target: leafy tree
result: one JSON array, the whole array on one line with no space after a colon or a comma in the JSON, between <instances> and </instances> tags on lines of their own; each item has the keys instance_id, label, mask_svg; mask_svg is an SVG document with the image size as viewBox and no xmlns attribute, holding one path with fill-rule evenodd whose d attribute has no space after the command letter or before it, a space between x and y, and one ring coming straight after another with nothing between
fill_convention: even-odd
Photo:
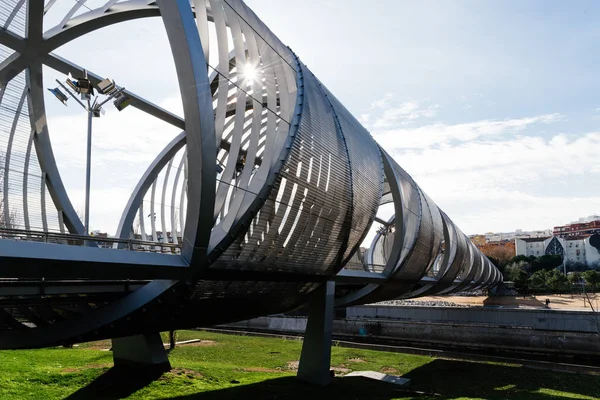
<instances>
[{"instance_id":1,"label":"leafy tree","mask_svg":"<svg viewBox=\"0 0 600 400\"><path fill-rule=\"evenodd\" d=\"M535 260L535 256L528 256L522 255L519 255L515 256L507 262L510 264L521 262L525 262L530 263L534 260Z\"/></svg>"},{"instance_id":2,"label":"leafy tree","mask_svg":"<svg viewBox=\"0 0 600 400\"><path fill-rule=\"evenodd\" d=\"M563 275L560 271L556 269L549 271L541 269L532 274L528 281L529 285L529 289L534 291L547 290L551 290L555 292L560 292L568 289L569 285L567 277Z\"/></svg>"},{"instance_id":3,"label":"leafy tree","mask_svg":"<svg viewBox=\"0 0 600 400\"><path fill-rule=\"evenodd\" d=\"M496 266L501 268L507 265L511 260L513 256L514 252L514 246L513 248L502 246L495 246L487 247L485 246L480 249Z\"/></svg>"},{"instance_id":4,"label":"leafy tree","mask_svg":"<svg viewBox=\"0 0 600 400\"><path fill-rule=\"evenodd\" d=\"M505 267L505 272L506 278L510 281L514 282L515 288L519 289L526 288L527 284L528 275L526 271L529 266L528 262L522 261L510 264Z\"/></svg>"},{"instance_id":5,"label":"leafy tree","mask_svg":"<svg viewBox=\"0 0 600 400\"><path fill-rule=\"evenodd\" d=\"M539 270L539 271L534 272L529 279L529 288L533 290L542 290L547 288L548 275L548 271L543 270Z\"/></svg>"},{"instance_id":6,"label":"leafy tree","mask_svg":"<svg viewBox=\"0 0 600 400\"><path fill-rule=\"evenodd\" d=\"M562 264L563 260L561 255L543 255L538 257L534 260L532 264L533 272L540 270L552 271Z\"/></svg>"},{"instance_id":7,"label":"leafy tree","mask_svg":"<svg viewBox=\"0 0 600 400\"><path fill-rule=\"evenodd\" d=\"M591 288L595 291L597 286L600 282L600 272L593 270L588 270L584 272L583 271L582 275L585 280L587 284L589 284Z\"/></svg>"},{"instance_id":8,"label":"leafy tree","mask_svg":"<svg viewBox=\"0 0 600 400\"><path fill-rule=\"evenodd\" d=\"M567 275L569 276L567 277L568 281L571 285L579 285L582 279L582 274L579 272L573 272Z\"/></svg>"},{"instance_id":9,"label":"leafy tree","mask_svg":"<svg viewBox=\"0 0 600 400\"><path fill-rule=\"evenodd\" d=\"M550 289L556 292L567 290L569 286L568 278L558 270L556 269L550 271L546 271L546 286Z\"/></svg>"}]
</instances>

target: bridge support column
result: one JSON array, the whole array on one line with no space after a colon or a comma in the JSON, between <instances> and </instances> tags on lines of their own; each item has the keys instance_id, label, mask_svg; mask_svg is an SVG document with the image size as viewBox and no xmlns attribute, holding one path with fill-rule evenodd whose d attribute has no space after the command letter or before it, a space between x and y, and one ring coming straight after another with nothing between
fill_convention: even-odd
<instances>
[{"instance_id":1,"label":"bridge support column","mask_svg":"<svg viewBox=\"0 0 600 400\"><path fill-rule=\"evenodd\" d=\"M171 367L166 351L162 342L162 339L159 333L146 334L112 339L112 346L114 365L115 367L136 368L165 371L169 371Z\"/></svg>"},{"instance_id":2,"label":"bridge support column","mask_svg":"<svg viewBox=\"0 0 600 400\"><path fill-rule=\"evenodd\" d=\"M309 303L310 309L299 364L297 378L308 383L323 386L328 385L331 381L330 369L331 349L334 304L335 282L329 281L314 291L311 295Z\"/></svg>"}]
</instances>

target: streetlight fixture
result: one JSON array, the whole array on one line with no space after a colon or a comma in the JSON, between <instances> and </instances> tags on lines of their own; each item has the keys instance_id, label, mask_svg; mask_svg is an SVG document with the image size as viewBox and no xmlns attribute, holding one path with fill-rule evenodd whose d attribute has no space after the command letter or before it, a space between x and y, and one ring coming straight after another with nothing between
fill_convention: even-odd
<instances>
[{"instance_id":1,"label":"streetlight fixture","mask_svg":"<svg viewBox=\"0 0 600 400\"><path fill-rule=\"evenodd\" d=\"M57 79L60 88L48 89L55 97L65 105L67 105L67 100L71 97L88 113L86 171L85 211L84 222L85 236L89 235L89 215L90 193L91 163L92 119L97 118L106 113L102 107L111 100L114 100L114 105L119 112L128 106L131 99L124 92L125 88L117 88L114 81L107 79L99 82L96 86L99 95L95 95L94 86L88 76L87 71L84 70L84 77L74 78L69 74L65 85ZM100 102L100 95L105 96L106 98ZM68 94L66 95L61 91L61 87ZM75 95L80 94L81 100Z\"/></svg>"}]
</instances>

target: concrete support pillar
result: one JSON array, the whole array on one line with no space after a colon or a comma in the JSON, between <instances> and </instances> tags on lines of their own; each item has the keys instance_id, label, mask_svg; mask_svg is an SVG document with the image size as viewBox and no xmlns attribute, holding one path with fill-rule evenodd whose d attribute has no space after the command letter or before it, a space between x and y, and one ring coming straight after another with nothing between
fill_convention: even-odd
<instances>
[{"instance_id":1,"label":"concrete support pillar","mask_svg":"<svg viewBox=\"0 0 600 400\"><path fill-rule=\"evenodd\" d=\"M112 339L112 347L114 363L114 367L122 367L152 369L165 371L169 371L171 367L167 354L162 342L162 339L159 333L151 333L153 334L138 335Z\"/></svg>"},{"instance_id":2,"label":"concrete support pillar","mask_svg":"<svg viewBox=\"0 0 600 400\"><path fill-rule=\"evenodd\" d=\"M335 282L329 281L314 291L311 295L309 303L309 314L302 348L297 377L299 379L308 383L323 386L327 385L331 382L330 370L331 348L334 302Z\"/></svg>"}]
</instances>

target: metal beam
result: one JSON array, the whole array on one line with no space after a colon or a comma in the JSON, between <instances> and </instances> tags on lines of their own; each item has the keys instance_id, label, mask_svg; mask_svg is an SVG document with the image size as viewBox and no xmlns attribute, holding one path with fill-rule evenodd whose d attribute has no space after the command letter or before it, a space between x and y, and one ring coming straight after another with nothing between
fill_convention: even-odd
<instances>
[{"instance_id":1,"label":"metal beam","mask_svg":"<svg viewBox=\"0 0 600 400\"><path fill-rule=\"evenodd\" d=\"M125 90L123 93L131 99L130 105L146 113L172 125L182 130L186 129L184 119L143 98L132 92ZM55 54L51 53L45 59L44 64L56 70L65 74L82 75L85 69ZM94 85L105 79L105 78L91 71L87 70L88 76Z\"/></svg>"},{"instance_id":2,"label":"metal beam","mask_svg":"<svg viewBox=\"0 0 600 400\"><path fill-rule=\"evenodd\" d=\"M0 44L8 47L17 52L23 53L26 47L26 43L25 40L17 35L3 28L0 28Z\"/></svg>"},{"instance_id":3,"label":"metal beam","mask_svg":"<svg viewBox=\"0 0 600 400\"><path fill-rule=\"evenodd\" d=\"M108 249L22 241L5 239L0 241L0 261L2 265L2 277L9 278L82 279L178 279L187 277L188 266L181 256L177 255L128 251Z\"/></svg>"},{"instance_id":4,"label":"metal beam","mask_svg":"<svg viewBox=\"0 0 600 400\"><path fill-rule=\"evenodd\" d=\"M128 293L137 289L148 283L147 281L140 282L136 281L101 281L97 280L91 281L85 281L81 280L75 281L68 281L24 280L20 279L17 281L0 281L0 296L49 296L53 295L82 294L115 293Z\"/></svg>"},{"instance_id":5,"label":"metal beam","mask_svg":"<svg viewBox=\"0 0 600 400\"><path fill-rule=\"evenodd\" d=\"M30 46L34 46L38 44L42 41L43 27L44 6L45 0L27 0L27 19L26 32L28 44Z\"/></svg>"},{"instance_id":6,"label":"metal beam","mask_svg":"<svg viewBox=\"0 0 600 400\"><path fill-rule=\"evenodd\" d=\"M214 208L216 180L215 168L216 162L216 153L215 124L212 103L212 97L207 72L207 64L194 17L188 0L157 0L170 44L177 72L184 110L189 169L188 190L188 203L182 255L190 265L198 269L203 267L206 261L211 230L214 222L212 212Z\"/></svg>"},{"instance_id":7,"label":"metal beam","mask_svg":"<svg viewBox=\"0 0 600 400\"><path fill-rule=\"evenodd\" d=\"M41 64L29 65L27 76L27 84L30 89L28 100L28 107L35 148L42 173L46 173L46 178L45 183L58 211L62 211L65 224L70 233L84 234L84 227L75 210L68 196L56 164L48 130L44 99L44 93L42 72L42 68Z\"/></svg>"}]
</instances>

